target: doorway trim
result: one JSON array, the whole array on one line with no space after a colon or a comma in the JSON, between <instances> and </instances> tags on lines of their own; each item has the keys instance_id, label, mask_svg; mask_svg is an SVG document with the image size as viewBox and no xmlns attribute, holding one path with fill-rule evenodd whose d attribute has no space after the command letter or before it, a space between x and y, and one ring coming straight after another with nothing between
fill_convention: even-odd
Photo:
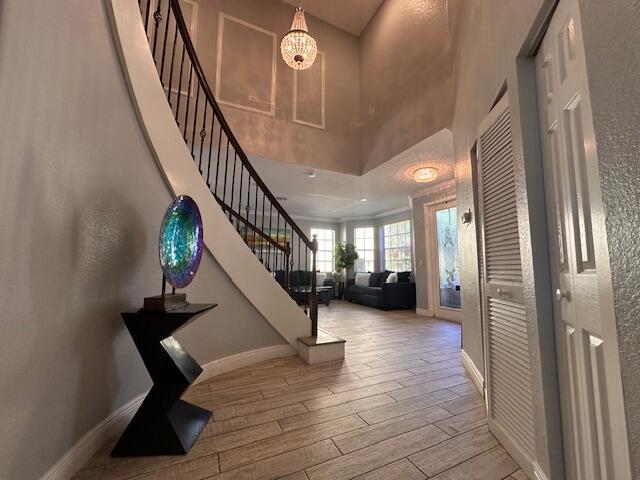
<instances>
[{"instance_id":1,"label":"doorway trim","mask_svg":"<svg viewBox=\"0 0 640 480\"><path fill-rule=\"evenodd\" d=\"M437 273L434 269L434 265L437 265L437 259L434 263L434 258L437 258L435 251L437 247L435 241L435 225L432 214L434 207L439 205L456 201L456 195L449 195L444 197L434 200L423 205L423 211L425 226L425 258L427 262L427 279L426 283L428 308L424 311L427 316L432 317L436 317L436 312L435 307L437 299L435 297L435 282L437 282ZM461 323L462 312L460 312L460 320L453 320L445 318L443 319Z\"/></svg>"},{"instance_id":2,"label":"doorway trim","mask_svg":"<svg viewBox=\"0 0 640 480\"><path fill-rule=\"evenodd\" d=\"M435 214L440 208L452 207L456 207L456 198L454 197L442 199L440 201L431 203L425 206L425 224L427 240L427 260L432 268L427 268L427 297L429 300L429 308L433 312L433 316L441 319L462 324L462 309L458 309L441 306L438 292L440 281L439 277L440 266L438 258L437 226L435 220ZM457 217L456 219L456 227L458 227Z\"/></svg>"}]
</instances>

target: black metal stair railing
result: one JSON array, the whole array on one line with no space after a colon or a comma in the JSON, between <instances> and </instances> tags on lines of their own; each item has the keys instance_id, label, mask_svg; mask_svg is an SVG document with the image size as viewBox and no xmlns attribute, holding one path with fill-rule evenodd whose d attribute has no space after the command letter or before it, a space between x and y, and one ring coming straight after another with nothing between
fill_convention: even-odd
<instances>
[{"instance_id":1,"label":"black metal stair railing","mask_svg":"<svg viewBox=\"0 0 640 480\"><path fill-rule=\"evenodd\" d=\"M312 323L312 335L317 335L317 310L316 275L304 272L316 272L317 241L310 239L287 213L254 169L226 121L208 84L194 47L178 0L138 0L145 30L160 79L179 130L202 177L214 197L240 236L274 278L310 316Z\"/></svg>"}]
</instances>

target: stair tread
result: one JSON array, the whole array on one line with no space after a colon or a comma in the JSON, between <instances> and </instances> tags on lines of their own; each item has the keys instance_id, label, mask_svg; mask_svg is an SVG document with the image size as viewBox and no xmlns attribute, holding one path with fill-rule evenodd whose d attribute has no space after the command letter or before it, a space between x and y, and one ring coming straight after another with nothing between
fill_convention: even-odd
<instances>
[{"instance_id":1,"label":"stair tread","mask_svg":"<svg viewBox=\"0 0 640 480\"><path fill-rule=\"evenodd\" d=\"M332 344L343 343L347 342L344 339L337 337L326 331L319 329L317 336L302 337L297 339L302 343L307 346L316 346Z\"/></svg>"}]
</instances>

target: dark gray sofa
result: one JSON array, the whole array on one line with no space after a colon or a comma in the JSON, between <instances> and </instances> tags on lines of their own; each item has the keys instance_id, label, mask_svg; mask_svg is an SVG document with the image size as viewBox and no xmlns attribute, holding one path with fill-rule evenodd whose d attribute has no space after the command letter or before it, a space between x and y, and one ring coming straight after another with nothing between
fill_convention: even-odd
<instances>
[{"instance_id":1,"label":"dark gray sofa","mask_svg":"<svg viewBox=\"0 0 640 480\"><path fill-rule=\"evenodd\" d=\"M346 293L346 299L351 302L360 304L384 310L401 309L410 309L414 308L416 300L416 294L415 283L410 280L410 272L402 272L400 277L402 281L395 283L385 283L386 277L390 272L373 273L369 280L369 286L356 285L354 279L347 280Z\"/></svg>"}]
</instances>

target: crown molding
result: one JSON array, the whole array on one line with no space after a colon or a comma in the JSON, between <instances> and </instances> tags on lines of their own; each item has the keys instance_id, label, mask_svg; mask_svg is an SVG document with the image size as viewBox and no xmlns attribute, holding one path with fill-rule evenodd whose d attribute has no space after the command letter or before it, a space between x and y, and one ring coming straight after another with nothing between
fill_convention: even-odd
<instances>
[{"instance_id":1,"label":"crown molding","mask_svg":"<svg viewBox=\"0 0 640 480\"><path fill-rule=\"evenodd\" d=\"M338 223L343 223L349 221L354 221L374 219L381 218L388 216L405 212L413 210L411 204L406 206L402 207L383 212L376 214L370 215L366 215L354 217L344 217L339 219Z\"/></svg>"}]
</instances>

